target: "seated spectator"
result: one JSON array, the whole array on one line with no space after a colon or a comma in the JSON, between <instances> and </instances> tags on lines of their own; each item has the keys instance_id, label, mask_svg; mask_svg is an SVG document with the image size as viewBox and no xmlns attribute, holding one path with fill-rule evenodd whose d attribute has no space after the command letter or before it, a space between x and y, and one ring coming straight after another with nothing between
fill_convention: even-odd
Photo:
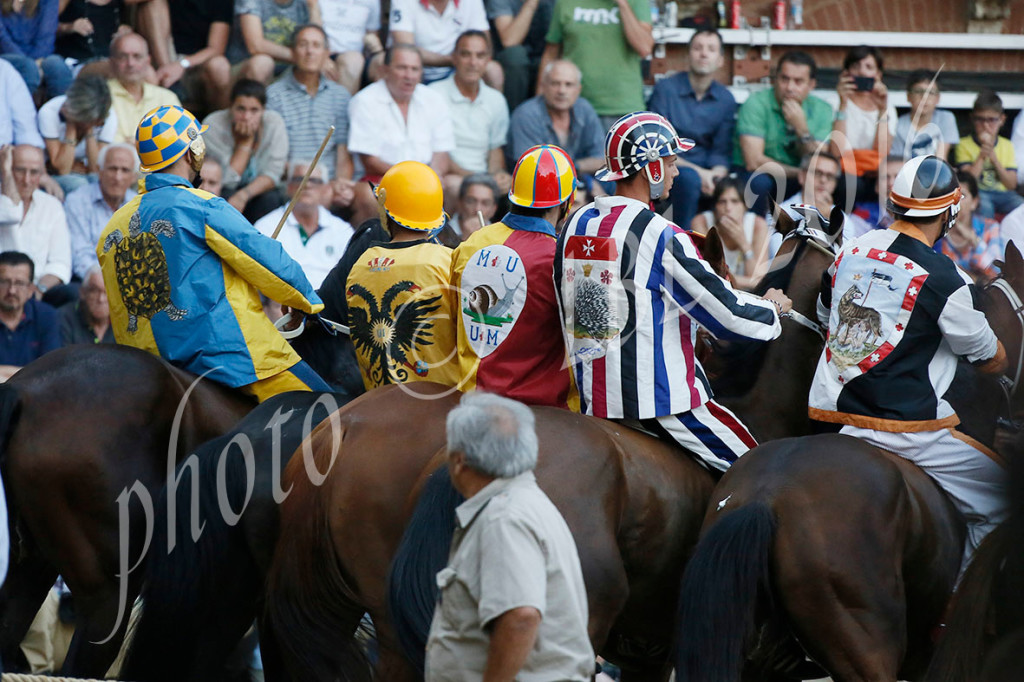
<instances>
[{"instance_id":1,"label":"seated spectator","mask_svg":"<svg viewBox=\"0 0 1024 682\"><path fill-rule=\"evenodd\" d=\"M0 147L13 144L27 144L41 148L45 145L38 131L36 107L25 83L13 66L7 61L0 59L0 90L3 94L0 104Z\"/></svg>"},{"instance_id":2,"label":"seated spectator","mask_svg":"<svg viewBox=\"0 0 1024 682\"><path fill-rule=\"evenodd\" d=\"M651 54L654 46L652 31L650 5L646 0L556 0L540 67L542 73L548 62L561 58L573 61L582 71L582 94L592 105L602 120L602 127L605 131L622 115L644 109L643 82L641 70L641 60Z\"/></svg>"},{"instance_id":3,"label":"seated spectator","mask_svg":"<svg viewBox=\"0 0 1024 682\"><path fill-rule=\"evenodd\" d=\"M148 44L143 37L135 33L125 33L117 37L111 45L111 70L114 77L108 81L112 102L112 109L117 119L116 142L134 144L137 126L146 113L160 106L167 105L181 106L178 97L169 90L146 82L146 73L151 68Z\"/></svg>"},{"instance_id":4,"label":"seated spectator","mask_svg":"<svg viewBox=\"0 0 1024 682\"><path fill-rule=\"evenodd\" d=\"M302 268L311 285L318 289L325 278L342 256L353 234L353 229L347 222L328 211L332 192L327 182L322 164L318 164L310 176L291 213L283 226L278 238L283 248ZM269 213L256 223L254 227L271 237L287 207L283 205ZM297 191L303 177L310 165L309 161L292 162L288 184L289 199Z\"/></svg>"},{"instance_id":5,"label":"seated spectator","mask_svg":"<svg viewBox=\"0 0 1024 682\"><path fill-rule=\"evenodd\" d=\"M283 176L289 153L288 136L281 114L265 109L267 99L265 86L256 80L241 79L232 87L231 109L213 112L202 122L209 127L205 135L208 158L216 158L226 173L223 179L224 193L230 204L240 211L251 222L258 220L280 204L283 198L277 187Z\"/></svg>"},{"instance_id":6,"label":"seated spectator","mask_svg":"<svg viewBox=\"0 0 1024 682\"><path fill-rule=\"evenodd\" d=\"M66 94L54 98L40 108L38 116L39 129L44 139L52 175L67 194L88 182L86 175L98 171L98 156L102 148L114 141L118 125L116 114L112 111L110 91L104 79L96 75L83 75L75 80L68 89Z\"/></svg>"},{"instance_id":7,"label":"seated spectator","mask_svg":"<svg viewBox=\"0 0 1024 682\"><path fill-rule=\"evenodd\" d=\"M784 201L785 206L804 204L814 206L825 218L829 218L836 202L835 197L839 180L843 177L839 160L825 150L812 155L807 155L802 159L798 176L801 190ZM844 212L843 242L857 238L875 227L857 216ZM773 259L783 241L783 235L772 229L769 239L769 259Z\"/></svg>"},{"instance_id":8,"label":"seated spectator","mask_svg":"<svg viewBox=\"0 0 1024 682\"><path fill-rule=\"evenodd\" d=\"M110 311L101 269L98 264L91 267L84 278L79 292L79 299L64 304L57 311L59 320L62 345L106 343L116 343L110 323Z\"/></svg>"},{"instance_id":9,"label":"seated spectator","mask_svg":"<svg viewBox=\"0 0 1024 682\"><path fill-rule=\"evenodd\" d=\"M874 229L884 229L894 222L892 215L885 208L887 200L894 184L897 175L907 161L904 157L896 154L889 154L880 169L876 190L878 198L870 201L857 202L851 214L862 220Z\"/></svg>"},{"instance_id":10,"label":"seated spectator","mask_svg":"<svg viewBox=\"0 0 1024 682\"><path fill-rule=\"evenodd\" d=\"M941 251L977 282L988 282L1000 274L994 262L1003 258L1005 247L1000 231L1000 225L995 220L977 215L976 211L979 205L978 192L978 182L974 176L964 171L958 171L958 177L962 194L960 209L953 227L940 241Z\"/></svg>"},{"instance_id":11,"label":"seated spectator","mask_svg":"<svg viewBox=\"0 0 1024 682\"><path fill-rule=\"evenodd\" d=\"M117 143L103 148L99 154L98 164L99 168L98 179L68 194L65 201L65 208L70 238L73 276L83 281L91 268L98 265L96 249L100 235L115 212L136 194L135 185L138 178L139 159L133 145ZM204 176L207 170L205 164L203 168Z\"/></svg>"},{"instance_id":12,"label":"seated spectator","mask_svg":"<svg viewBox=\"0 0 1024 682\"><path fill-rule=\"evenodd\" d=\"M973 128L972 135L961 138L955 152L955 163L959 169L967 171L978 180L980 205L979 210L980 215L990 218L1008 213L1024 203L1024 198L1017 194L1017 168L1013 145L1010 140L998 134L1005 122L1005 116L1001 99L993 91L984 91L978 95L973 107L971 119Z\"/></svg>"},{"instance_id":13,"label":"seated spectator","mask_svg":"<svg viewBox=\"0 0 1024 682\"><path fill-rule=\"evenodd\" d=\"M950 148L958 142L959 136L955 117L950 111L936 108L940 95L937 72L922 69L911 73L907 82L907 96L910 107L910 113L899 116L893 141L891 152L908 160L922 155L934 155L944 160L948 160Z\"/></svg>"},{"instance_id":14,"label":"seated spectator","mask_svg":"<svg viewBox=\"0 0 1024 682\"><path fill-rule=\"evenodd\" d=\"M464 31L471 30L486 32L490 30L482 0L392 0L389 30L394 44L410 44L419 48L423 67L422 80L427 84L447 77L453 70L452 56L458 38Z\"/></svg>"},{"instance_id":15,"label":"seated spectator","mask_svg":"<svg viewBox=\"0 0 1024 682\"><path fill-rule=\"evenodd\" d=\"M43 150L31 146L20 145L0 151L0 185L2 192L0 199L0 251L20 251L27 254L33 263L35 289L41 295L47 295L47 300L62 303L68 296L67 288L60 286L70 281L71 271L70 239L63 206L59 200L38 188L45 171Z\"/></svg>"},{"instance_id":16,"label":"seated spectator","mask_svg":"<svg viewBox=\"0 0 1024 682\"><path fill-rule=\"evenodd\" d=\"M799 189L798 166L803 155L814 153L831 132L832 109L826 102L810 94L816 85L817 66L812 57L803 51L788 51L780 57L771 89L754 92L739 108L736 126L738 141L733 162L746 171L743 177L749 178L749 188L757 198L752 208L759 216L767 212L767 195L772 194L779 202Z\"/></svg>"},{"instance_id":17,"label":"seated spectator","mask_svg":"<svg viewBox=\"0 0 1024 682\"><path fill-rule=\"evenodd\" d=\"M324 151L325 168L332 183L334 205L346 206L352 202L354 188L353 177L354 170L348 147L350 135L350 96L347 90L321 75L329 60L325 34L321 26L307 25L296 30L293 41L294 66L287 70L281 78L267 88L267 108L280 114L284 121L289 141L289 156L293 159L313 159L330 126L335 125L335 131Z\"/></svg>"},{"instance_id":18,"label":"seated spectator","mask_svg":"<svg viewBox=\"0 0 1024 682\"><path fill-rule=\"evenodd\" d=\"M507 152L512 160L519 159L526 150L539 144L554 144L565 150L572 159L579 176L591 176L605 165L603 140L606 132L593 108L587 100L581 97L581 73L578 67L568 60L556 60L545 65L540 84L540 94L522 103L511 115Z\"/></svg>"},{"instance_id":19,"label":"seated spectator","mask_svg":"<svg viewBox=\"0 0 1024 682\"><path fill-rule=\"evenodd\" d=\"M687 228L696 212L702 195L712 195L716 181L727 175L733 141L734 122L737 106L734 98L727 88L714 80L714 74L723 65L723 44L720 34L712 29L702 29L695 32L689 43L689 70L664 79L656 84L649 103L649 110L662 114L673 126L680 137L692 139L696 146L677 158L679 173L670 190L675 224Z\"/></svg>"},{"instance_id":20,"label":"seated spectator","mask_svg":"<svg viewBox=\"0 0 1024 682\"><path fill-rule=\"evenodd\" d=\"M860 46L850 50L845 57L837 86L839 108L835 115L831 145L833 154L841 159L845 173L858 176L857 200L867 200L873 197L881 159L888 155L896 125L896 110L888 101L888 90L882 80L884 72L884 59L877 48L866 46Z\"/></svg>"},{"instance_id":21,"label":"seated spectator","mask_svg":"<svg viewBox=\"0 0 1024 682\"><path fill-rule=\"evenodd\" d=\"M476 173L490 173L503 194L509 190L512 176L505 169L504 146L508 137L509 113L504 97L501 93L482 82L484 71L491 55L490 40L486 33L468 30L459 37L453 55L454 73L447 78L434 83L429 86L443 96L448 104L455 142L448 174L443 178L446 198L456 196L464 177ZM454 201L448 200L446 204L453 207Z\"/></svg>"},{"instance_id":22,"label":"seated spectator","mask_svg":"<svg viewBox=\"0 0 1024 682\"><path fill-rule=\"evenodd\" d=\"M312 23L319 24L319 11L313 19L306 0L236 0L234 9L236 17L226 56L232 64L240 64L239 76L267 84L294 60L290 47L292 36L297 28ZM316 11L317 5L315 1L312 8Z\"/></svg>"},{"instance_id":23,"label":"seated spectator","mask_svg":"<svg viewBox=\"0 0 1024 682\"><path fill-rule=\"evenodd\" d=\"M352 98L350 109L351 125L348 132L349 148L360 157L367 179L376 184L392 165L408 159L428 164L442 178L449 170L449 154L455 147L453 129L447 104L439 93L421 84L422 64L419 51L414 45L396 43L385 54L385 78L364 88ZM356 224L377 214L377 204L366 183L357 185Z\"/></svg>"},{"instance_id":24,"label":"seated spectator","mask_svg":"<svg viewBox=\"0 0 1024 682\"><path fill-rule=\"evenodd\" d=\"M5 328L5 333L0 334L0 382L5 382L24 366L61 346L60 327L56 311L46 303L35 299L33 283L35 276L33 260L25 253L8 250L0 253L0 320Z\"/></svg>"},{"instance_id":25,"label":"seated spectator","mask_svg":"<svg viewBox=\"0 0 1024 682\"><path fill-rule=\"evenodd\" d=\"M14 2L4 1L0 7L0 57L12 64L24 80L30 92L34 93L44 83L47 100L63 94L72 81L72 73L60 56L54 53L54 49L59 13L59 0L21 0Z\"/></svg>"},{"instance_id":26,"label":"seated spectator","mask_svg":"<svg viewBox=\"0 0 1024 682\"><path fill-rule=\"evenodd\" d=\"M486 4L488 18L493 24L501 44L495 58L504 71L504 92L509 108L513 110L529 97L534 83L538 82L539 67L546 44L545 38L549 28L554 7L554 0L489 0Z\"/></svg>"},{"instance_id":27,"label":"seated spectator","mask_svg":"<svg viewBox=\"0 0 1024 682\"><path fill-rule=\"evenodd\" d=\"M750 291L760 280L768 266L768 228L764 218L747 210L743 200L743 185L737 178L727 176L717 181L712 197L713 209L699 214L691 221L691 230L702 235L707 234L711 227L716 227L725 251L725 260L737 288Z\"/></svg>"},{"instance_id":28,"label":"seated spectator","mask_svg":"<svg viewBox=\"0 0 1024 682\"><path fill-rule=\"evenodd\" d=\"M209 192L215 196L222 196L223 188L223 166L215 158L209 157L204 160L201 178L201 189Z\"/></svg>"},{"instance_id":29,"label":"seated spectator","mask_svg":"<svg viewBox=\"0 0 1024 682\"><path fill-rule=\"evenodd\" d=\"M378 33L381 28L381 5L377 0L319 0L322 25L328 36L328 45L335 67L332 77L353 94L358 91L366 63L365 51L371 56L371 62L382 63L384 49Z\"/></svg>"},{"instance_id":30,"label":"seated spectator","mask_svg":"<svg viewBox=\"0 0 1024 682\"><path fill-rule=\"evenodd\" d=\"M58 54L70 61L74 69L89 68L89 72L109 77L109 63L110 46L115 35L132 30L128 24L128 13L125 9L123 0L107 0L107 2L91 0L63 0L57 28L55 49Z\"/></svg>"},{"instance_id":31,"label":"seated spectator","mask_svg":"<svg viewBox=\"0 0 1024 682\"><path fill-rule=\"evenodd\" d=\"M170 12L170 0L133 0L137 6L137 24L153 50L157 78L160 86L173 89L180 98L187 95L199 105L193 111L205 111L227 108L229 101L231 67L225 55L234 18L234 0L173 0L174 12Z\"/></svg>"},{"instance_id":32,"label":"seated spectator","mask_svg":"<svg viewBox=\"0 0 1024 682\"><path fill-rule=\"evenodd\" d=\"M457 207L437 237L440 243L453 249L475 232L485 225L490 224L496 212L498 199L501 193L493 178L486 173L467 175L462 181L458 194ZM482 224L480 215L484 219Z\"/></svg>"}]
</instances>

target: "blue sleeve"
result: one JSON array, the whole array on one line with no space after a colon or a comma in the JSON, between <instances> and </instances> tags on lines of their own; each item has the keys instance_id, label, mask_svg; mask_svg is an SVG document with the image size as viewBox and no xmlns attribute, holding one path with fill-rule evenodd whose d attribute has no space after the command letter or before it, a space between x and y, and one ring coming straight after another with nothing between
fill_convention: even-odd
<instances>
[{"instance_id":1,"label":"blue sleeve","mask_svg":"<svg viewBox=\"0 0 1024 682\"><path fill-rule=\"evenodd\" d=\"M210 248L215 252L244 279L275 301L308 313L319 312L323 307L323 303L309 282L301 268L284 250L279 242L264 235L257 230L236 210L220 197L207 200L205 239Z\"/></svg>"},{"instance_id":2,"label":"blue sleeve","mask_svg":"<svg viewBox=\"0 0 1024 682\"><path fill-rule=\"evenodd\" d=\"M604 157L604 142L605 132L601 124L598 116L590 103L581 97L578 101L583 105L583 109L587 113L582 117L586 119L582 138L583 148L579 156L582 158Z\"/></svg>"},{"instance_id":3,"label":"blue sleeve","mask_svg":"<svg viewBox=\"0 0 1024 682\"><path fill-rule=\"evenodd\" d=\"M38 22L33 40L32 53L36 58L49 56L54 53L55 40L58 26L59 0L42 0L39 5L38 12Z\"/></svg>"},{"instance_id":4,"label":"blue sleeve","mask_svg":"<svg viewBox=\"0 0 1024 682\"><path fill-rule=\"evenodd\" d=\"M36 306L40 346L39 347L39 357L62 346L62 342L60 328L60 324L56 310L44 303L41 302Z\"/></svg>"},{"instance_id":5,"label":"blue sleeve","mask_svg":"<svg viewBox=\"0 0 1024 682\"><path fill-rule=\"evenodd\" d=\"M669 113L667 104L668 96L665 91L667 88L668 79L666 78L658 82L654 87L647 105L649 111L660 114L669 120Z\"/></svg>"},{"instance_id":6,"label":"blue sleeve","mask_svg":"<svg viewBox=\"0 0 1024 682\"><path fill-rule=\"evenodd\" d=\"M711 150L707 160L709 167L722 166L729 168L733 157L734 134L736 123L737 104L731 93L723 87L720 92L724 93L721 119L713 137Z\"/></svg>"},{"instance_id":7,"label":"blue sleeve","mask_svg":"<svg viewBox=\"0 0 1024 682\"><path fill-rule=\"evenodd\" d=\"M0 53L9 54L13 54L25 56L24 51L20 45L14 41L7 22L0 20Z\"/></svg>"}]
</instances>

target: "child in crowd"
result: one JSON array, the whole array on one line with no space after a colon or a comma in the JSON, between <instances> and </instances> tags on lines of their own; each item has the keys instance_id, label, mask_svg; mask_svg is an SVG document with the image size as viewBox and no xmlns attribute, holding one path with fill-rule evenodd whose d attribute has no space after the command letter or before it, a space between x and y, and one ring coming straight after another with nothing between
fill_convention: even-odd
<instances>
[{"instance_id":1,"label":"child in crowd","mask_svg":"<svg viewBox=\"0 0 1024 682\"><path fill-rule=\"evenodd\" d=\"M1024 198L1016 193L1017 181L1017 171L1014 149L1010 140L998 134L1006 120L1002 102L998 95L991 91L983 91L976 99L972 112L973 134L960 139L955 154L955 164L978 180L979 214L992 219L996 214L1005 215L1024 202Z\"/></svg>"},{"instance_id":2,"label":"child in crowd","mask_svg":"<svg viewBox=\"0 0 1024 682\"><path fill-rule=\"evenodd\" d=\"M694 217L689 229L700 234L707 234L711 227L716 227L724 247L726 261L735 284L740 289L749 290L758 283L764 273L768 260L768 229L765 219L747 210L742 196L743 185L736 177L726 176L716 183L712 196L713 210L703 212Z\"/></svg>"},{"instance_id":3,"label":"child in crowd","mask_svg":"<svg viewBox=\"0 0 1024 682\"><path fill-rule=\"evenodd\" d=\"M961 170L958 174L962 195L959 212L954 228L940 241L941 252L952 260L976 281L988 281L999 275L993 261L1003 258L1005 245L1001 235L999 223L991 219L982 217L976 214L979 203L978 196L978 183L974 176Z\"/></svg>"},{"instance_id":4,"label":"child in crowd","mask_svg":"<svg viewBox=\"0 0 1024 682\"><path fill-rule=\"evenodd\" d=\"M949 150L960 140L955 117L950 111L936 108L940 97L940 90L937 72L921 69L911 73L907 82L907 96L911 112L900 116L897 122L895 135L891 149L891 153L908 160L918 156L933 155L945 160L949 159Z\"/></svg>"}]
</instances>

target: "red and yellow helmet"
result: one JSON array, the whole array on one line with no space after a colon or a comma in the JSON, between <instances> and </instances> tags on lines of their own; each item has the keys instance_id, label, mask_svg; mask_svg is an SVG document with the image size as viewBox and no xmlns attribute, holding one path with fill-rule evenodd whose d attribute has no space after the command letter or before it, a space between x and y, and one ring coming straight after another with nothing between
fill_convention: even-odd
<instances>
[{"instance_id":1,"label":"red and yellow helmet","mask_svg":"<svg viewBox=\"0 0 1024 682\"><path fill-rule=\"evenodd\" d=\"M576 174L573 162L565 151L554 145L537 145L525 151L518 161L513 171L512 185L508 197L511 203L520 207L545 209L555 207L572 200L576 187Z\"/></svg>"}]
</instances>

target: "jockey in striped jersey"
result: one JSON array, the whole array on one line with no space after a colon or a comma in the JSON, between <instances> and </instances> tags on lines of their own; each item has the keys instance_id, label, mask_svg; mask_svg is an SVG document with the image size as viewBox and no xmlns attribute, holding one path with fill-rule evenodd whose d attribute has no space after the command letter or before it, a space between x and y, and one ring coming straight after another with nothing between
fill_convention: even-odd
<instances>
[{"instance_id":1,"label":"jockey in striped jersey","mask_svg":"<svg viewBox=\"0 0 1024 682\"><path fill-rule=\"evenodd\" d=\"M643 112L620 117L606 136L606 165L597 179L617 182L616 196L600 197L575 213L559 238L554 274L563 320L563 330L580 395L581 412L599 417L638 420L647 428L677 442L711 470L723 470L757 443L737 417L713 401L711 387L693 351L698 325L721 339L773 340L781 333L780 314L789 310L791 302L780 290L770 289L763 298L736 290L712 271L685 231L651 210L650 202L667 193L677 173L675 158L694 143L679 139L669 122L655 113Z\"/></svg>"}]
</instances>

